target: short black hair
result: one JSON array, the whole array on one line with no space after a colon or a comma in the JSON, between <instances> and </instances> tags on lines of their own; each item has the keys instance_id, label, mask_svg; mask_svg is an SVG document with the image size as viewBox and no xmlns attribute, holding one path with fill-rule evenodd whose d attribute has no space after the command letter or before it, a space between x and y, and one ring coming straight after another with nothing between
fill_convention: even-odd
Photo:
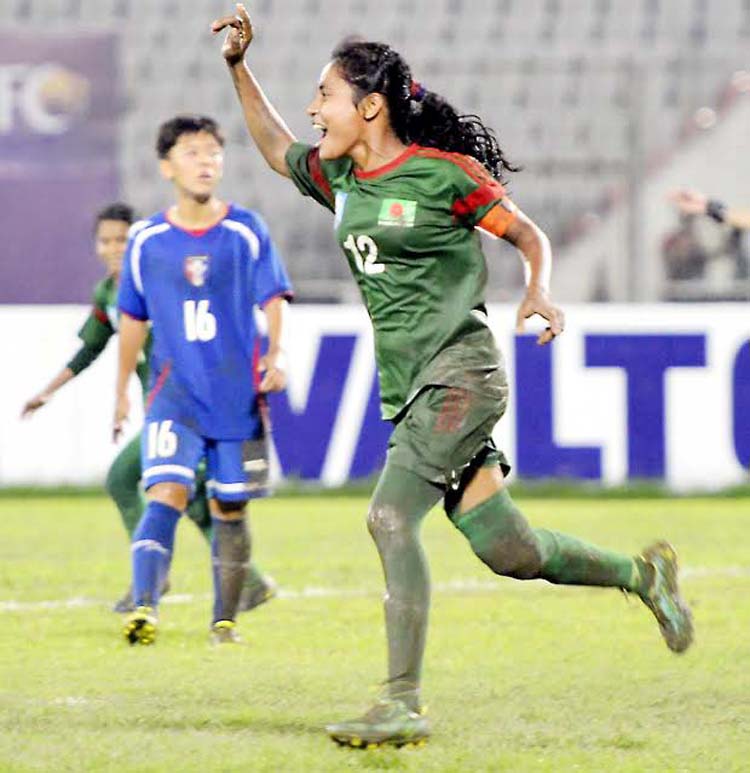
<instances>
[{"instance_id":1,"label":"short black hair","mask_svg":"<svg viewBox=\"0 0 750 773\"><path fill-rule=\"evenodd\" d=\"M176 116L161 125L158 132L156 146L158 157L162 159L166 157L169 152L183 134L191 134L203 131L212 135L223 148L225 141L223 134L217 122L212 118L200 115L185 114Z\"/></svg>"},{"instance_id":2,"label":"short black hair","mask_svg":"<svg viewBox=\"0 0 750 773\"><path fill-rule=\"evenodd\" d=\"M134 208L128 204L123 202L114 202L105 206L96 213L95 220L95 228L102 220L109 220L120 221L125 223L131 225L139 218Z\"/></svg>"}]
</instances>

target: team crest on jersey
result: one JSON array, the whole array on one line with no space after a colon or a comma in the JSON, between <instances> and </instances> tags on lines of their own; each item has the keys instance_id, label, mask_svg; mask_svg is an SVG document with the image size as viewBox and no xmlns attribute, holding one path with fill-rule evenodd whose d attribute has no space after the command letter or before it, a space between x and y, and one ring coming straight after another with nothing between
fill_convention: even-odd
<instances>
[{"instance_id":1,"label":"team crest on jersey","mask_svg":"<svg viewBox=\"0 0 750 773\"><path fill-rule=\"evenodd\" d=\"M417 206L417 202L412 200L390 199L385 199L382 204L378 220L378 226L414 227L416 216Z\"/></svg>"},{"instance_id":2,"label":"team crest on jersey","mask_svg":"<svg viewBox=\"0 0 750 773\"><path fill-rule=\"evenodd\" d=\"M200 287L204 285L208 274L209 258L208 254L198 256L189 256L185 259L184 270L185 277L193 286Z\"/></svg>"}]
</instances>

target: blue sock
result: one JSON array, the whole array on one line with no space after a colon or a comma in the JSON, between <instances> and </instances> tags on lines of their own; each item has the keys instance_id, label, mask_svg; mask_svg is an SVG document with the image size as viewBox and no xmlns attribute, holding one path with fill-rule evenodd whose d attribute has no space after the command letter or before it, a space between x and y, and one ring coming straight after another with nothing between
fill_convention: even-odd
<instances>
[{"instance_id":1,"label":"blue sock","mask_svg":"<svg viewBox=\"0 0 750 773\"><path fill-rule=\"evenodd\" d=\"M133 575L133 598L136 606L157 606L163 581L170 565L176 528L181 512L170 506L159 502L150 501L140 522L133 536L133 541L131 546Z\"/></svg>"}]
</instances>

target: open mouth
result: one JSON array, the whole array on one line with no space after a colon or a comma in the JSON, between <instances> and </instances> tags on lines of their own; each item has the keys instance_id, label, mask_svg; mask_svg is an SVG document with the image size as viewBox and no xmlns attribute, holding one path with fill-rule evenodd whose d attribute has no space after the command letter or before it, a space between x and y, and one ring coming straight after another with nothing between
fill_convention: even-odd
<instances>
[{"instance_id":1,"label":"open mouth","mask_svg":"<svg viewBox=\"0 0 750 773\"><path fill-rule=\"evenodd\" d=\"M314 122L313 127L314 128L321 132L321 138L325 138L327 134L328 128L323 125L319 123L315 123Z\"/></svg>"}]
</instances>

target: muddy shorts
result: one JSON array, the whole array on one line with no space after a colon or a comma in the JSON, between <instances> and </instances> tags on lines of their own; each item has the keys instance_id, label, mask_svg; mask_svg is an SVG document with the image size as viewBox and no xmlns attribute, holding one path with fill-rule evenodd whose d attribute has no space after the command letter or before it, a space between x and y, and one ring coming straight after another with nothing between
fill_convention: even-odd
<instances>
[{"instance_id":1,"label":"muddy shorts","mask_svg":"<svg viewBox=\"0 0 750 773\"><path fill-rule=\"evenodd\" d=\"M506 476L511 469L503 452L497 449L492 438L492 431L504 413L507 403L507 390L502 399L456 387L430 386L422 390L411 403L403 416L396 424L389 443L387 462L408 469L433 483L454 491L462 487L468 470L499 465Z\"/></svg>"}]
</instances>

